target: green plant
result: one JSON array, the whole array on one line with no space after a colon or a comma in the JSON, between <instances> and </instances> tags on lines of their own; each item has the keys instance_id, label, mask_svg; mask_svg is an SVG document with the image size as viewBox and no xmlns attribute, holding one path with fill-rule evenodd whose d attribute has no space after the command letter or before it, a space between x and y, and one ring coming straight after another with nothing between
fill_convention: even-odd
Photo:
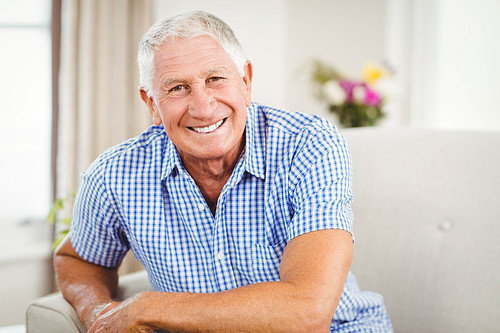
<instances>
[{"instance_id":1,"label":"green plant","mask_svg":"<svg viewBox=\"0 0 500 333\"><path fill-rule=\"evenodd\" d=\"M53 203L51 207L47 218L50 223L55 226L56 234L53 244L54 251L66 236L69 232L71 224L71 209L74 199L76 195L76 192L73 192L62 198L57 198Z\"/></svg>"}]
</instances>

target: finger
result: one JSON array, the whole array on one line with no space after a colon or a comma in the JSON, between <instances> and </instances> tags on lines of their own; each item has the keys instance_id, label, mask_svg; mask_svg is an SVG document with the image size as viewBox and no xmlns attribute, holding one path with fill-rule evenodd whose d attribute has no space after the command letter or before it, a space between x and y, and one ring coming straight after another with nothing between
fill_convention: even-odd
<instances>
[{"instance_id":1,"label":"finger","mask_svg":"<svg viewBox=\"0 0 500 333\"><path fill-rule=\"evenodd\" d=\"M120 305L120 302L111 302L107 304L105 304L103 309L98 312L95 318L96 319L97 319L106 313L110 311L116 307Z\"/></svg>"},{"instance_id":2,"label":"finger","mask_svg":"<svg viewBox=\"0 0 500 333\"><path fill-rule=\"evenodd\" d=\"M98 319L94 321L94 322L90 328L87 332L88 333L95 333L104 332L106 331L105 328L104 329L106 323L104 322L103 322L102 318L98 318Z\"/></svg>"}]
</instances>

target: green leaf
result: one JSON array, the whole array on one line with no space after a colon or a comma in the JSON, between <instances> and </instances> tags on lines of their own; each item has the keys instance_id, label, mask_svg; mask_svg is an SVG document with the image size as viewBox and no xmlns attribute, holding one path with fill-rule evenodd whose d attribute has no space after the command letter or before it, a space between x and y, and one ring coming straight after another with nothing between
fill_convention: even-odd
<instances>
[{"instance_id":1,"label":"green leaf","mask_svg":"<svg viewBox=\"0 0 500 333\"><path fill-rule=\"evenodd\" d=\"M57 237L53 243L53 251L57 248L61 242L68 233L71 225L72 218L71 216L62 218L58 216L58 212L64 209L65 204L71 206L76 195L76 191L73 191L64 197L56 199L53 203L51 207L47 218L49 222L53 225L57 223L59 228L61 225L61 231L59 231Z\"/></svg>"},{"instance_id":2,"label":"green leaf","mask_svg":"<svg viewBox=\"0 0 500 333\"><path fill-rule=\"evenodd\" d=\"M311 76L312 81L322 85L331 80L338 80L342 77L338 71L332 66L328 65L324 63L319 60L314 60L312 64L313 67L312 71Z\"/></svg>"},{"instance_id":3,"label":"green leaf","mask_svg":"<svg viewBox=\"0 0 500 333\"><path fill-rule=\"evenodd\" d=\"M56 199L52 205L47 218L51 224L54 224L55 222L57 212L63 209L63 199Z\"/></svg>"},{"instance_id":4,"label":"green leaf","mask_svg":"<svg viewBox=\"0 0 500 333\"><path fill-rule=\"evenodd\" d=\"M69 232L69 230L63 230L65 231L61 231L56 239L53 243L52 249L54 250L59 246L62 241L66 236Z\"/></svg>"},{"instance_id":5,"label":"green leaf","mask_svg":"<svg viewBox=\"0 0 500 333\"><path fill-rule=\"evenodd\" d=\"M68 217L61 219L60 222L65 225L68 226L72 225L71 224L71 219L72 221L71 217Z\"/></svg>"}]
</instances>

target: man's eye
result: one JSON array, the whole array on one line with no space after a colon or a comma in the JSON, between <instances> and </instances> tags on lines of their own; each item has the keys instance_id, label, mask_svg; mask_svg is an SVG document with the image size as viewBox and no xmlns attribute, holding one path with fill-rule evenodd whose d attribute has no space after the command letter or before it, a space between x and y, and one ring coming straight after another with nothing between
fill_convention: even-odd
<instances>
[{"instance_id":1,"label":"man's eye","mask_svg":"<svg viewBox=\"0 0 500 333\"><path fill-rule=\"evenodd\" d=\"M170 89L169 88L169 92L178 92L182 91L185 87L183 85L179 85L174 87Z\"/></svg>"},{"instance_id":2,"label":"man's eye","mask_svg":"<svg viewBox=\"0 0 500 333\"><path fill-rule=\"evenodd\" d=\"M220 81L224 79L223 77L211 77L206 81L209 82L216 82Z\"/></svg>"}]
</instances>

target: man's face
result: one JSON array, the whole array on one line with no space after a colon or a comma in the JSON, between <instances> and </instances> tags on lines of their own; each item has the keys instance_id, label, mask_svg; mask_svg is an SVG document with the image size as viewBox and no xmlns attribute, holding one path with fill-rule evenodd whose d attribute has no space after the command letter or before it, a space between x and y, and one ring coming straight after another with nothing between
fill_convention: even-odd
<instances>
[{"instance_id":1,"label":"man's face","mask_svg":"<svg viewBox=\"0 0 500 333\"><path fill-rule=\"evenodd\" d=\"M229 55L214 39L208 36L201 36L190 39L167 40L157 52L155 59L155 75L153 83L153 96L149 99L142 90L141 95L147 104L153 116L154 123L159 126L162 122L167 134L177 148L184 162L192 160L211 160L228 158L237 159L242 147L246 118L246 108L251 102L251 83L252 71L250 62L245 67L245 74L242 78Z\"/></svg>"}]
</instances>

